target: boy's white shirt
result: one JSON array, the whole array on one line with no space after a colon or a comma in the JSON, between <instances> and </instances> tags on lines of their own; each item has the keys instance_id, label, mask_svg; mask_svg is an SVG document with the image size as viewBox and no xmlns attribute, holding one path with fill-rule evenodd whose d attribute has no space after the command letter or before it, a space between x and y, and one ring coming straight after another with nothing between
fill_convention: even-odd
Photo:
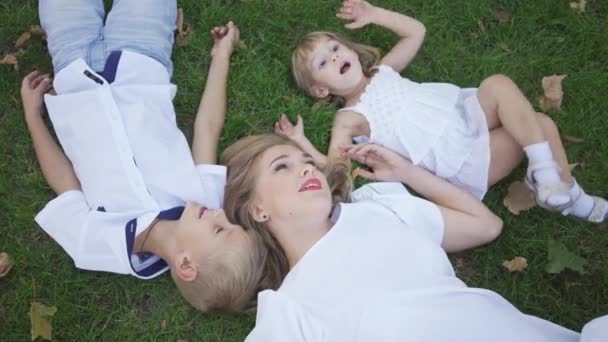
<instances>
[{"instance_id":1,"label":"boy's white shirt","mask_svg":"<svg viewBox=\"0 0 608 342\"><path fill-rule=\"evenodd\" d=\"M300 342L345 341L381 341L385 342L420 341L438 342L451 341L484 342L489 341L549 341L553 342L578 341L579 334L539 318L523 314L498 294L484 289L469 288L457 278L446 254L440 246L443 236L443 221L438 206L410 194L399 183L375 183L364 186L353 194L354 203L338 205L333 228L308 251L289 273L278 291L268 290L259 293L256 326L245 342L296 341Z\"/></svg>"},{"instance_id":2,"label":"boy's white shirt","mask_svg":"<svg viewBox=\"0 0 608 342\"><path fill-rule=\"evenodd\" d=\"M150 224L161 211L184 205L188 201L195 201L209 208L221 208L226 177L226 168L218 165L195 165L187 141L177 125L172 101L176 91L165 68L155 60L133 52L123 51L118 63L115 81L110 84L81 60L76 60L57 74L54 83L57 96L45 95L45 101L55 132L81 183L82 191L69 191L55 197L34 219L71 257L78 268L134 275L140 278L151 278L167 270L166 264L154 256L139 264L139 259L127 251L136 236Z\"/></svg>"}]
</instances>

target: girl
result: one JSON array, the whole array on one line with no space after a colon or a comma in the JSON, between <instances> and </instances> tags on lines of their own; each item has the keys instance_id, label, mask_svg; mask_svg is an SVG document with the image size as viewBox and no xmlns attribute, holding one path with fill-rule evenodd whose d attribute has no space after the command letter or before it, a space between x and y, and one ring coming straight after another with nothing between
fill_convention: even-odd
<instances>
[{"instance_id":1,"label":"girl","mask_svg":"<svg viewBox=\"0 0 608 342\"><path fill-rule=\"evenodd\" d=\"M228 169L225 208L228 218L247 229L259 231L273 255L270 259L283 282L259 294L256 327L245 341L252 342L295 341L299 342L348 341L466 341L471 342L496 341L575 342L580 334L539 318L523 314L501 296L489 290L468 287L456 277L446 253L474 247L491 240L500 230L502 222L472 195L410 162L397 154L377 145L369 144L346 147L345 152L348 157L369 164L376 179L404 183L436 204L410 195L400 183L371 183L352 193L353 203L345 203L349 183L347 166L329 165L332 177L328 178L315 166L312 157L286 139L272 135L245 137L224 151L222 158ZM594 341L584 328L581 341ZM592 328L606 331L605 319Z\"/></svg>"},{"instance_id":2,"label":"girl","mask_svg":"<svg viewBox=\"0 0 608 342\"><path fill-rule=\"evenodd\" d=\"M404 15L373 6L363 0L349 0L344 2L337 17L353 21L345 26L351 30L372 23L383 26L402 37L389 53L381 58L377 49L349 41L333 33L319 32L308 34L294 51L292 61L293 72L297 84L309 94L320 99L332 96L340 98L345 106L336 113L329 150L329 157L337 156L339 146L355 142L369 141L389 148L428 170L482 199L488 188L509 174L521 161L524 150L529 162L525 183L534 191L537 203L542 207L598 223L605 220L608 213L608 204L603 198L587 195L571 176L565 152L555 123L544 114L535 113L532 106L513 82L505 76L497 75L485 79L478 88L463 89L451 84L439 83L417 83L401 77L399 73L411 62L422 44L426 29L419 21ZM304 137L301 117L294 127L284 115L275 125L275 132L291 139L313 156L320 165L324 165L326 158Z\"/></svg>"}]
</instances>

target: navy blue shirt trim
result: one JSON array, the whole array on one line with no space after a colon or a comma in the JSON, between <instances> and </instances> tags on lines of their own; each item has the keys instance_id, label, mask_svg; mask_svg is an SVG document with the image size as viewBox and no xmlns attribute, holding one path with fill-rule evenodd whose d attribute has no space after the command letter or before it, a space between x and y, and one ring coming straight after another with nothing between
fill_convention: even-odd
<instances>
[{"instance_id":1,"label":"navy blue shirt trim","mask_svg":"<svg viewBox=\"0 0 608 342\"><path fill-rule=\"evenodd\" d=\"M115 79L118 65L122 52L123 51L114 51L110 53L107 59L103 72L99 73L109 84L113 83Z\"/></svg>"},{"instance_id":2,"label":"navy blue shirt trim","mask_svg":"<svg viewBox=\"0 0 608 342\"><path fill-rule=\"evenodd\" d=\"M136 271L131 263L131 256L133 253L133 249L136 236L135 235L137 228L137 219L132 219L125 226L127 250L127 253L131 267L136 274L142 277L149 277L155 275L167 266L167 263L162 259L160 259L144 269ZM158 214L157 219L164 220L178 220L181 216L185 208L183 206L179 206L166 210L162 211ZM142 254L137 254L142 262L155 255L148 253L144 253Z\"/></svg>"}]
</instances>

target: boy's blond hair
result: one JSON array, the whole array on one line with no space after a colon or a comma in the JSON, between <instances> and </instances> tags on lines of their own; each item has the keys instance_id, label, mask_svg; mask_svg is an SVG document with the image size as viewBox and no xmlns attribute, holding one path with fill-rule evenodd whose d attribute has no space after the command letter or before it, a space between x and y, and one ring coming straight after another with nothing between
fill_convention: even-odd
<instances>
[{"instance_id":1,"label":"boy's blond hair","mask_svg":"<svg viewBox=\"0 0 608 342\"><path fill-rule=\"evenodd\" d=\"M171 266L171 276L183 298L194 307L203 312L213 312L217 311L238 312L246 310L255 306L256 296L260 289L264 267L268 253L260 237L254 232L248 232L248 246L252 247L238 250L233 250L208 256L199 261L199 269L194 280L189 282L182 281Z\"/></svg>"},{"instance_id":2,"label":"boy's blond hair","mask_svg":"<svg viewBox=\"0 0 608 342\"><path fill-rule=\"evenodd\" d=\"M309 56L321 39L328 39L337 41L346 46L357 53L365 75L370 77L372 68L380 61L381 55L380 50L374 47L353 42L333 32L318 31L307 34L297 45L292 55L292 71L296 84L310 95L313 96L312 89L314 82L312 78L312 70L310 70L308 61Z\"/></svg>"}]
</instances>

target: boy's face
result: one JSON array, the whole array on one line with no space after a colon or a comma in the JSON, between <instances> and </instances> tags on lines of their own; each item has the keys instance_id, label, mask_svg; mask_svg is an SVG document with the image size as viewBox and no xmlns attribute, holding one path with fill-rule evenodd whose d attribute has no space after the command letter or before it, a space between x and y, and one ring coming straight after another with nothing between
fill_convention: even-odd
<instances>
[{"instance_id":1,"label":"boy's face","mask_svg":"<svg viewBox=\"0 0 608 342\"><path fill-rule=\"evenodd\" d=\"M357 53L345 45L336 40L326 38L322 38L310 54L308 61L308 67L312 74L312 78L318 86L328 88L329 94L342 96L347 94L349 90L356 88L359 84L364 76L360 62ZM326 96L316 96L320 98Z\"/></svg>"},{"instance_id":2,"label":"boy's face","mask_svg":"<svg viewBox=\"0 0 608 342\"><path fill-rule=\"evenodd\" d=\"M193 202L189 202L178 222L178 238L180 242L180 248L186 251L191 255L193 260L199 260L227 253L239 252L240 253L250 251L251 247L251 239L246 231L239 226L228 222L223 210L207 210Z\"/></svg>"}]
</instances>

